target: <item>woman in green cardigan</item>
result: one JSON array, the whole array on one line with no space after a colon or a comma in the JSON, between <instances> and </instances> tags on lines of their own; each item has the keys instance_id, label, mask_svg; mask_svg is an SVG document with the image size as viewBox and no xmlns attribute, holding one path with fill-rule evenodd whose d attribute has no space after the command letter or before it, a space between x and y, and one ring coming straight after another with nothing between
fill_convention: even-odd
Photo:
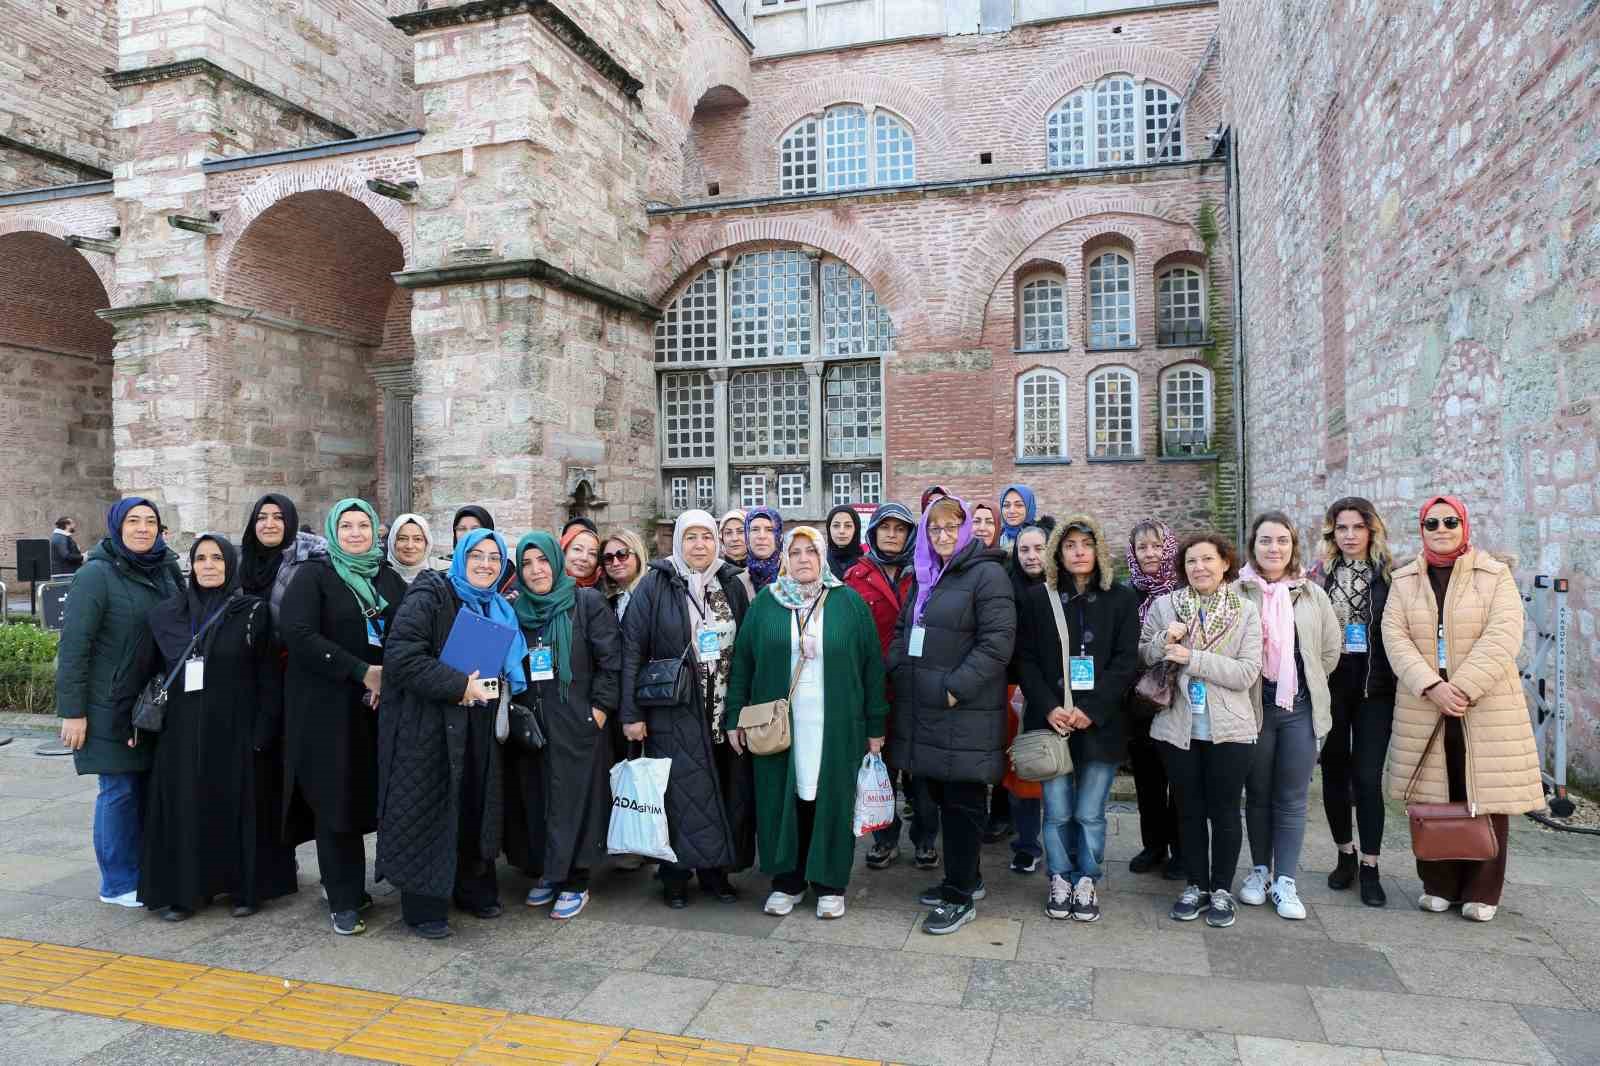
<instances>
[{"instance_id":1,"label":"woman in green cardigan","mask_svg":"<svg viewBox=\"0 0 1600 1066\"><path fill-rule=\"evenodd\" d=\"M840 918L845 912L844 896L854 858L853 816L857 776L864 754L881 750L887 712L883 662L876 628L865 602L836 578L825 564L826 540L814 527L798 527L789 532L783 545L783 574L756 597L738 632L727 696L727 723L735 726L743 706L787 697L797 668L803 662L790 702L792 747L777 754L753 756L760 869L773 875L772 891L763 909L771 915L788 915L803 900L808 882L817 899L818 919ZM744 748L744 731L732 727L728 735L735 752Z\"/></svg>"}]
</instances>

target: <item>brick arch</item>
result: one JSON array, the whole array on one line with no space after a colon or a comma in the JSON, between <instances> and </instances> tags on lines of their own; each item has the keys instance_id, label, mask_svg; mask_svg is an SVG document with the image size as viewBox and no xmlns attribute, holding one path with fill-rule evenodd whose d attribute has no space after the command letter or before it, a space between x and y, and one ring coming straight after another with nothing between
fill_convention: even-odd
<instances>
[{"instance_id":1,"label":"brick arch","mask_svg":"<svg viewBox=\"0 0 1600 1066\"><path fill-rule=\"evenodd\" d=\"M1109 74L1121 72L1160 83L1176 93L1182 91L1193 75L1198 60L1169 49L1151 45L1120 44L1104 46L1082 52L1043 73L1020 99L1014 111L1017 121L1026 128L1038 128L1042 140L1045 118L1051 108L1068 94Z\"/></svg>"},{"instance_id":2,"label":"brick arch","mask_svg":"<svg viewBox=\"0 0 1600 1066\"><path fill-rule=\"evenodd\" d=\"M694 113L703 97L713 89L723 86L736 90L748 101L754 96L749 65L749 53L741 46L720 36L698 42L695 50L685 52L684 73L668 98L668 110L684 130L690 126ZM711 46L709 54L702 48L707 45Z\"/></svg>"},{"instance_id":3,"label":"brick arch","mask_svg":"<svg viewBox=\"0 0 1600 1066\"><path fill-rule=\"evenodd\" d=\"M870 74L852 74L820 78L786 89L782 96L782 106L769 112L757 127L753 143L758 152L775 152L783 135L806 115L821 111L833 104L846 102L881 107L894 113L906 123L918 143L918 159L940 159L949 157L955 136L954 113L926 94L903 81Z\"/></svg>"},{"instance_id":4,"label":"brick arch","mask_svg":"<svg viewBox=\"0 0 1600 1066\"><path fill-rule=\"evenodd\" d=\"M64 225L47 217L34 213L0 218L0 237L15 233L35 232L44 234L62 241L65 249L83 259L96 275L104 292L107 307L117 306L121 293L116 284L114 257L100 254L87 255L65 244L65 238L76 229L81 232L84 226L75 227ZM106 225L115 225L115 215L113 210Z\"/></svg>"}]
</instances>

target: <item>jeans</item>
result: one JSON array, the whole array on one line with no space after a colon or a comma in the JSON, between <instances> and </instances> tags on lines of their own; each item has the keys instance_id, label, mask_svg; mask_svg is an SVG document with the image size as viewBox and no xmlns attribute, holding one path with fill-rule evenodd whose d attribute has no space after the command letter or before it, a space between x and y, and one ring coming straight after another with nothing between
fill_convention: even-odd
<instances>
[{"instance_id":1,"label":"jeans","mask_svg":"<svg viewBox=\"0 0 1600 1066\"><path fill-rule=\"evenodd\" d=\"M981 881L980 854L982 833L986 823L986 785L981 782L957 782L921 779L928 798L935 806L943 823L945 852L943 857L945 876L942 884L944 899L948 902L971 903L973 892Z\"/></svg>"},{"instance_id":2,"label":"jeans","mask_svg":"<svg viewBox=\"0 0 1600 1066\"><path fill-rule=\"evenodd\" d=\"M1182 855L1188 882L1206 891L1231 890L1243 838L1239 808L1242 789L1256 752L1256 743L1218 743L1192 739L1187 750L1162 742L1169 780L1176 794L1182 838Z\"/></svg>"},{"instance_id":3,"label":"jeans","mask_svg":"<svg viewBox=\"0 0 1600 1066\"><path fill-rule=\"evenodd\" d=\"M1263 680L1262 695L1264 714L1255 757L1246 780L1246 825L1254 865L1267 867L1278 877L1295 878L1305 834L1309 789L1317 757L1310 696L1303 687L1297 692L1292 711L1275 705L1275 684Z\"/></svg>"},{"instance_id":4,"label":"jeans","mask_svg":"<svg viewBox=\"0 0 1600 1066\"><path fill-rule=\"evenodd\" d=\"M110 899L137 890L142 847L142 832L147 774L143 772L99 773L93 825L93 844L101 876L100 895Z\"/></svg>"},{"instance_id":5,"label":"jeans","mask_svg":"<svg viewBox=\"0 0 1600 1066\"><path fill-rule=\"evenodd\" d=\"M1093 761L1076 766L1072 773L1043 782L1044 847L1049 874L1065 876L1071 883L1086 876L1097 882L1102 881L1106 831L1106 804L1117 770L1117 763Z\"/></svg>"},{"instance_id":6,"label":"jeans","mask_svg":"<svg viewBox=\"0 0 1600 1066\"><path fill-rule=\"evenodd\" d=\"M1385 816L1382 776L1393 723L1393 700L1363 698L1359 686L1335 688L1331 695L1332 728L1321 753L1324 810L1335 844L1353 843L1351 807L1353 798L1361 852L1375 857L1381 853Z\"/></svg>"},{"instance_id":7,"label":"jeans","mask_svg":"<svg viewBox=\"0 0 1600 1066\"><path fill-rule=\"evenodd\" d=\"M1011 816L1015 832L1011 844L1012 851L1027 854L1037 858L1044 856L1041 839L1042 800L1012 795L1010 802Z\"/></svg>"}]
</instances>

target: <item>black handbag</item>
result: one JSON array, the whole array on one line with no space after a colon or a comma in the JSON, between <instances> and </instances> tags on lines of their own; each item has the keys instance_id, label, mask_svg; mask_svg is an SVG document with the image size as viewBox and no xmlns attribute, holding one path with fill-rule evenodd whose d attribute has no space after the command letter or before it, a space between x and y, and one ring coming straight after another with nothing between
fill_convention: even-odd
<instances>
[{"instance_id":1,"label":"black handbag","mask_svg":"<svg viewBox=\"0 0 1600 1066\"><path fill-rule=\"evenodd\" d=\"M509 739L524 751L535 752L542 750L547 742L541 719L542 702L531 686L529 690L511 700L508 706L509 728ZM531 697L532 704L523 701Z\"/></svg>"},{"instance_id":2,"label":"black handbag","mask_svg":"<svg viewBox=\"0 0 1600 1066\"><path fill-rule=\"evenodd\" d=\"M168 693L178 674L184 667L203 630L193 636L172 671L164 678L150 678L136 700L132 714L132 723L135 729L151 733L159 733L164 727L164 714Z\"/></svg>"},{"instance_id":3,"label":"black handbag","mask_svg":"<svg viewBox=\"0 0 1600 1066\"><path fill-rule=\"evenodd\" d=\"M650 660L640 670L636 678L635 703L640 708L662 708L683 705L690 701L693 667L689 660L689 649L675 658Z\"/></svg>"}]
</instances>

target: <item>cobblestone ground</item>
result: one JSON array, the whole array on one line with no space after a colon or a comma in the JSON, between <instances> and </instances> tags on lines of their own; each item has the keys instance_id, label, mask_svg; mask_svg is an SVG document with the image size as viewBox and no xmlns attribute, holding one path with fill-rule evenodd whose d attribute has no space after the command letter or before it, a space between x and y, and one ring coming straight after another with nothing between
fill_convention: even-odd
<instances>
[{"instance_id":1,"label":"cobblestone ground","mask_svg":"<svg viewBox=\"0 0 1600 1066\"><path fill-rule=\"evenodd\" d=\"M1173 883L1128 873L1125 861L1138 850L1136 820L1124 802L1113 812L1102 920L1091 927L1047 920L1042 913L1043 876L1010 874L1003 845L985 850L988 894L977 921L950 938L922 935L915 895L933 878L906 863L880 873L857 866L844 919L819 923L807 907L780 921L760 913L766 880L750 873L736 879L744 898L732 907L696 894L683 912L665 909L649 873L601 872L588 911L564 926L520 905L528 879L502 866L503 918L488 923L457 915L451 940L424 943L399 923L398 898L383 884L363 938L335 938L318 894L313 849L301 849L301 892L243 920L217 905L181 925L99 903L90 831L95 779L74 777L69 760L33 755L39 737L23 734L0 752L0 937L76 945L528 1013L789 1049L933 1066L1045 1063L1437 1064L1447 1062L1600 1064L1600 838L1553 834L1514 819L1508 888L1500 916L1486 926L1414 909L1418 888L1401 821L1391 815L1384 873L1391 906L1376 911L1324 886L1333 855L1316 801L1301 884L1308 920L1284 922L1267 908L1243 908L1235 928L1219 931L1168 920ZM0 1040L16 1062L312 1062L331 1056L96 1017L0 1003Z\"/></svg>"}]
</instances>

